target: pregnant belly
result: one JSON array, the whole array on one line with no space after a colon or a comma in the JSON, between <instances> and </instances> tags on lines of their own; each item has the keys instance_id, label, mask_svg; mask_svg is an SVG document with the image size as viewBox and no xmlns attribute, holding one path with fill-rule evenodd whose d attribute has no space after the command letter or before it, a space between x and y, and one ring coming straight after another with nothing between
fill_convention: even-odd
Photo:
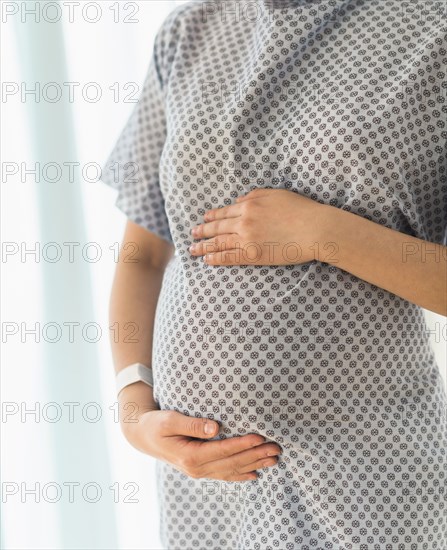
<instances>
[{"instance_id":1,"label":"pregnant belly","mask_svg":"<svg viewBox=\"0 0 447 550\"><path fill-rule=\"evenodd\" d=\"M154 395L161 409L171 409L194 416L206 416L221 422L223 434L231 435L255 432L271 437L278 425L293 427L297 423L310 429L320 420L344 424L351 410L368 395L371 403L383 401L383 391L395 403L426 400L443 385L428 339L422 310L414 305L326 264L315 263L293 266L211 267L194 261L195 267L175 256L167 266L156 310L153 345Z\"/></svg>"}]
</instances>

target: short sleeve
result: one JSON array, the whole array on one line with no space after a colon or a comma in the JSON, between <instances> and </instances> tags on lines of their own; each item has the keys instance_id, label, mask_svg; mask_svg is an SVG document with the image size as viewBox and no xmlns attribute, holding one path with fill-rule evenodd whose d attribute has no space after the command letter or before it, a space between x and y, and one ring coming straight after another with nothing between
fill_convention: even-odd
<instances>
[{"instance_id":1,"label":"short sleeve","mask_svg":"<svg viewBox=\"0 0 447 550\"><path fill-rule=\"evenodd\" d=\"M165 208L164 199L160 188L159 173L160 160L166 137L166 118L163 85L160 73L159 53L156 38L143 87L139 99L121 133L102 170L101 180L119 192L115 204L130 220L169 242L173 243Z\"/></svg>"}]
</instances>

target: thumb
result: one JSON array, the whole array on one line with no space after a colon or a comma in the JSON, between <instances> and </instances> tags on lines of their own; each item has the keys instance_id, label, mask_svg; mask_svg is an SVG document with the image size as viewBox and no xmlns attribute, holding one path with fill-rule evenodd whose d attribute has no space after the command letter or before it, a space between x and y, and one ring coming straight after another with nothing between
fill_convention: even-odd
<instances>
[{"instance_id":1,"label":"thumb","mask_svg":"<svg viewBox=\"0 0 447 550\"><path fill-rule=\"evenodd\" d=\"M176 432L181 435L198 438L213 438L219 431L219 424L215 421L205 418L201 418L191 417L177 412L178 420L176 417Z\"/></svg>"}]
</instances>

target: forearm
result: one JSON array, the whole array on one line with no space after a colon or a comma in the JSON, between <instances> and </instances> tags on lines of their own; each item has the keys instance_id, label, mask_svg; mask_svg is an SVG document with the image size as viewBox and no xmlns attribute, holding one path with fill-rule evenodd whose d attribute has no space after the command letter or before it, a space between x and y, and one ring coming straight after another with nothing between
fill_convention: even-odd
<instances>
[{"instance_id":1,"label":"forearm","mask_svg":"<svg viewBox=\"0 0 447 550\"><path fill-rule=\"evenodd\" d=\"M152 365L152 340L155 311L163 276L163 269L145 265L141 262L133 263L126 262L120 258L118 262L111 294L109 313L109 319L111 330L111 341L112 353L116 372L133 363L140 362L148 366ZM157 409L157 405L153 398L153 389L141 381L126 387L120 392L119 398L120 410L120 419L124 419L123 428L130 429L137 415L147 410Z\"/></svg>"},{"instance_id":2,"label":"forearm","mask_svg":"<svg viewBox=\"0 0 447 550\"><path fill-rule=\"evenodd\" d=\"M163 269L144 266L139 263L129 263L120 260L117 266L111 294L109 312L109 320L111 328L111 341L112 351L116 372L128 365L135 362L151 365L152 335L156 306L163 277Z\"/></svg>"},{"instance_id":3,"label":"forearm","mask_svg":"<svg viewBox=\"0 0 447 550\"><path fill-rule=\"evenodd\" d=\"M324 222L324 242L330 241L335 243L336 251L331 260L322 259L372 284L384 289L424 308L447 317L447 247L422 240L388 228L346 211L328 206L327 215Z\"/></svg>"}]
</instances>

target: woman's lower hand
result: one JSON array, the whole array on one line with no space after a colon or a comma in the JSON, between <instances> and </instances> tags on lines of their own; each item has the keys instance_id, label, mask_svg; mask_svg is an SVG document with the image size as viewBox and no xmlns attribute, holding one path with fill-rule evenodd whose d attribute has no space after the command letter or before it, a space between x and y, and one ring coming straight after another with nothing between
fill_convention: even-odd
<instances>
[{"instance_id":1,"label":"woman's lower hand","mask_svg":"<svg viewBox=\"0 0 447 550\"><path fill-rule=\"evenodd\" d=\"M208 419L192 417L170 410L150 410L139 414L137 422L129 425L123 431L128 441L137 449L147 454L170 464L175 468L192 478L197 479L203 478L230 481L245 481L257 479L256 470L276 464L281 450L277 444L265 441L264 437L258 434L251 434L219 440L207 441L218 434L219 426L217 422Z\"/></svg>"}]
</instances>

